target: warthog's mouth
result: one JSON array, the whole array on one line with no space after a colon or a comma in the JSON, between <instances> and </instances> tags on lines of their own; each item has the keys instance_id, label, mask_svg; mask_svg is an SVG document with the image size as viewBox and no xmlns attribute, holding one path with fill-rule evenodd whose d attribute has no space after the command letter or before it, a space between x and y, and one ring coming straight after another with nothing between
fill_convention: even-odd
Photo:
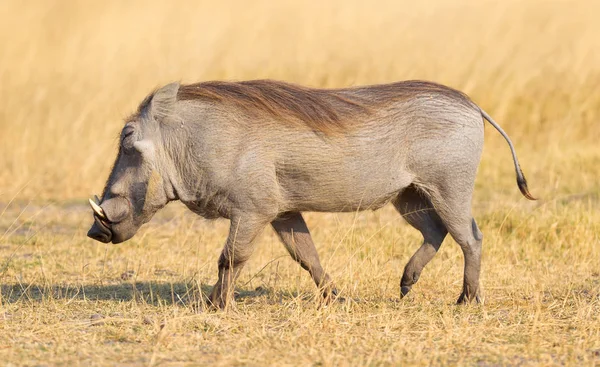
<instances>
[{"instance_id":1,"label":"warthog's mouth","mask_svg":"<svg viewBox=\"0 0 600 367\"><path fill-rule=\"evenodd\" d=\"M112 232L110 228L110 224L104 220L100 218L95 214L94 217L94 223L88 232L87 236L93 239L103 243L108 243L112 240L113 236Z\"/></svg>"}]
</instances>

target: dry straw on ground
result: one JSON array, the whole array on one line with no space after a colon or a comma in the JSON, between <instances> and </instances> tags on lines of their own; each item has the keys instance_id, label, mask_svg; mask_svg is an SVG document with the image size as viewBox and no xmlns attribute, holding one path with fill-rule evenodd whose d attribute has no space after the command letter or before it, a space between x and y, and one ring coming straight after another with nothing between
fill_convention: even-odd
<instances>
[{"instance_id":1,"label":"dry straw on ground","mask_svg":"<svg viewBox=\"0 0 600 367\"><path fill-rule=\"evenodd\" d=\"M487 1L342 1L174 2L0 1L0 287L0 363L19 365L411 365L600 365L600 150L596 141L600 138L600 5L595 1ZM123 120L150 89L172 80L245 79L266 77L324 87L377 83L416 78L434 80L463 90L500 122L514 140L533 193L544 200L530 204L518 194L508 147L493 129L486 129L486 144L476 186L474 213L485 235L483 277L486 305L458 307L453 304L461 288L462 255L454 242L448 238L407 299L400 300L398 285L403 266L420 242L419 235L388 208L376 213L310 214L307 219L324 263L343 293L346 301L320 309L309 277L287 255L271 231L266 231L239 283L237 312L203 313L202 295L216 279L216 260L226 233L227 222L205 222L173 204L163 211L132 240L119 246L100 245L84 237L92 215L83 205L87 196L101 190L116 151L116 136Z\"/></svg>"}]
</instances>

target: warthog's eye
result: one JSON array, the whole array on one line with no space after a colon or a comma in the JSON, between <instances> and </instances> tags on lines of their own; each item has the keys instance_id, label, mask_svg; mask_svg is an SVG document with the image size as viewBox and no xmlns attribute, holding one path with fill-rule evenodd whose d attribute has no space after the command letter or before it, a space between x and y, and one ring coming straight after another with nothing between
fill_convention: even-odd
<instances>
[{"instance_id":1,"label":"warthog's eye","mask_svg":"<svg viewBox=\"0 0 600 367\"><path fill-rule=\"evenodd\" d=\"M135 129L131 126L126 126L123 131L122 133L122 137L121 144L122 146L126 151L131 149L133 146L134 141Z\"/></svg>"}]
</instances>

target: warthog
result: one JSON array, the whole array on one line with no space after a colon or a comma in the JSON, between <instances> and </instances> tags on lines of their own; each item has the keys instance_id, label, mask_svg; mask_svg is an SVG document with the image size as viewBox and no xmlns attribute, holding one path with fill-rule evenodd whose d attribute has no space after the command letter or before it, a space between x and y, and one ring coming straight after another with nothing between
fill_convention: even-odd
<instances>
[{"instance_id":1,"label":"warthog","mask_svg":"<svg viewBox=\"0 0 600 367\"><path fill-rule=\"evenodd\" d=\"M464 94L448 87L424 81L408 81L391 84L339 89L313 89L276 81L262 80L239 82L208 82L189 85L168 84L146 97L135 114L128 118L121 133L119 151L101 198L91 202L95 221L88 233L89 237L105 243L126 241L161 208L171 201L179 200L194 212L206 218L226 218L230 220L229 234L218 263L219 275L209 299L214 306L223 308L231 301L235 279L253 251L255 239L268 223L272 226L291 255L310 275L327 300L338 294L332 281L323 268L301 212L346 212L379 208L391 202L404 219L423 234L423 243L407 263L401 281L401 295L406 296L449 232L464 253L464 284L458 303L481 299L479 283L482 235L471 213L472 192L483 143L484 119L490 122L508 142L515 166L518 187L525 197L532 199L510 138L493 120Z\"/></svg>"}]
</instances>

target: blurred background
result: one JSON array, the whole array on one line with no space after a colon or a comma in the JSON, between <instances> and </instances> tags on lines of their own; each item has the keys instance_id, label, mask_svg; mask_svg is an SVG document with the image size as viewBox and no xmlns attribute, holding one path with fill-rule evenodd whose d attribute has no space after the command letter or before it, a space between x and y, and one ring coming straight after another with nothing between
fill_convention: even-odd
<instances>
[{"instance_id":1,"label":"blurred background","mask_svg":"<svg viewBox=\"0 0 600 367\"><path fill-rule=\"evenodd\" d=\"M126 117L153 88L177 80L187 83L216 79L235 80L270 78L327 88L391 82L408 79L428 79L465 91L503 126L515 143L533 193L546 198L598 190L600 158L597 141L600 136L600 24L597 20L599 1L476 1L436 0L432 2L398 1L212 1L4 1L0 4L0 202L16 200L56 201L79 200L101 190L116 154L118 134ZM486 129L486 147L478 181L490 201L501 191L517 198L509 152L503 140L491 129Z\"/></svg>"},{"instance_id":2,"label":"blurred background","mask_svg":"<svg viewBox=\"0 0 600 367\"><path fill-rule=\"evenodd\" d=\"M16 365L264 365L464 365L482 366L597 365L600 361L600 93L600 1L522 0L438 0L166 1L0 0L0 361ZM228 228L228 221L204 221L178 204L166 206L126 244L105 246L85 237L93 218L86 198L101 192L116 154L123 121L152 89L173 81L240 80L270 78L316 87L331 88L419 79L431 80L464 91L506 129L516 148L532 194L542 200L530 202L518 193L509 148L496 130L486 125L484 151L476 183L473 212L484 235L482 278L485 306L454 307L462 285L463 253L449 238L424 272L408 298L399 300L399 281L403 267L422 241L421 234L402 221L390 206L374 213L309 213L305 216L324 266L347 301L324 309L315 307L320 297L310 277L291 259L272 230L266 230L238 282L238 313L198 313L217 276L217 262Z\"/></svg>"}]
</instances>

